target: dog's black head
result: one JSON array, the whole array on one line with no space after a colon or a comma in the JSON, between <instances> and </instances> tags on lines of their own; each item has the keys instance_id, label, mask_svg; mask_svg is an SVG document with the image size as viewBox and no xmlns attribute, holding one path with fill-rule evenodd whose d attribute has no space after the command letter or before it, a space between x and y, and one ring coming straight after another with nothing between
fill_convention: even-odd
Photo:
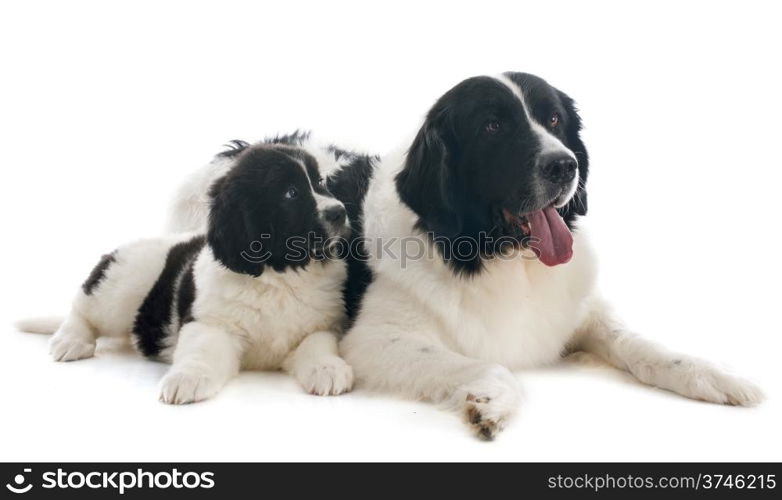
<instances>
[{"instance_id":1,"label":"dog's black head","mask_svg":"<svg viewBox=\"0 0 782 500\"><path fill-rule=\"evenodd\" d=\"M523 73L507 73L499 77L476 77L465 80L442 96L429 112L408 153L406 162L396 181L400 197L419 217L419 226L433 235L444 258L460 272L473 272L480 269L482 259L511 246L531 247L546 265L556 265L570 260L572 240L570 235L576 216L585 214L587 207L585 185L588 169L587 152L579 136L581 125L573 100L538 77ZM457 253L450 247L457 241L475 241L472 253L465 254L463 243Z\"/></svg>"},{"instance_id":2,"label":"dog's black head","mask_svg":"<svg viewBox=\"0 0 782 500\"><path fill-rule=\"evenodd\" d=\"M330 257L329 250L350 231L344 206L329 193L322 182L316 160L302 149L282 144L261 144L247 148L237 157L236 164L226 175L215 182L210 191L211 203L207 239L216 259L229 269L238 273L259 276L267 265L276 271L306 266L312 259L319 260Z\"/></svg>"}]
</instances>

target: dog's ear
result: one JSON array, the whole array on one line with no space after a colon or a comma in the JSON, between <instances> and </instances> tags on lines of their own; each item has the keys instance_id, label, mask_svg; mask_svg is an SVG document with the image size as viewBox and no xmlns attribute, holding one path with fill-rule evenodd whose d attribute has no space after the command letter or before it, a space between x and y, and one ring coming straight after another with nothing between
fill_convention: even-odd
<instances>
[{"instance_id":1,"label":"dog's ear","mask_svg":"<svg viewBox=\"0 0 782 500\"><path fill-rule=\"evenodd\" d=\"M396 178L396 187L401 200L415 212L426 229L453 234L458 233L458 228L448 227L460 224L452 199L451 173L449 168L452 152L448 145L448 137L450 133L445 124L445 119L441 117L437 121L428 118L419 131L408 151L404 167Z\"/></svg>"},{"instance_id":2,"label":"dog's ear","mask_svg":"<svg viewBox=\"0 0 782 500\"><path fill-rule=\"evenodd\" d=\"M575 194L569 203L565 208L564 215L565 220L569 223L573 221L576 215L586 215L588 208L586 185L589 169L589 160L587 151L580 135L582 124L581 118L578 113L574 100L564 93L557 90L560 98L567 112L567 124L565 132L567 145L574 153L578 162L579 176L579 185Z\"/></svg>"},{"instance_id":3,"label":"dog's ear","mask_svg":"<svg viewBox=\"0 0 782 500\"><path fill-rule=\"evenodd\" d=\"M267 257L262 235L256 231L250 214L243 204L243 198L230 181L230 174L215 182L210 191L211 204L207 232L207 242L211 249L216 260L233 272L255 276L260 276L263 271Z\"/></svg>"}]
</instances>

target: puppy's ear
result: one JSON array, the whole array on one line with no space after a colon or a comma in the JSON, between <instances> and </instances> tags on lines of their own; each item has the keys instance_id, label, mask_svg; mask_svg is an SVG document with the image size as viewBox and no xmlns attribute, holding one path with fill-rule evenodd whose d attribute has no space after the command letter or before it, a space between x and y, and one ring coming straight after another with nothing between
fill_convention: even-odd
<instances>
[{"instance_id":1,"label":"puppy's ear","mask_svg":"<svg viewBox=\"0 0 782 500\"><path fill-rule=\"evenodd\" d=\"M576 215L586 215L588 209L586 185L589 169L589 158L584 144L580 136L580 132L582 127L582 122L577 110L574 100L564 93L557 90L560 98L564 105L568 115L566 132L565 130L567 144L574 153L578 162L579 176L579 186L574 196L565 209L565 220L569 223L573 221Z\"/></svg>"},{"instance_id":2,"label":"puppy's ear","mask_svg":"<svg viewBox=\"0 0 782 500\"><path fill-rule=\"evenodd\" d=\"M210 191L211 203L208 225L207 241L217 261L233 272L255 276L260 276L264 268L264 249L259 246L264 244L254 230L250 215L243 205L243 198L236 191L226 176L214 183Z\"/></svg>"},{"instance_id":3,"label":"puppy's ear","mask_svg":"<svg viewBox=\"0 0 782 500\"><path fill-rule=\"evenodd\" d=\"M458 224L452 201L449 163L451 153L446 143L446 131L442 124L442 119L438 125L428 118L426 122L419 131L408 151L404 168L396 177L396 186L401 200L411 208L419 217L425 228L441 232L444 225ZM453 229L445 232L459 232Z\"/></svg>"}]
</instances>

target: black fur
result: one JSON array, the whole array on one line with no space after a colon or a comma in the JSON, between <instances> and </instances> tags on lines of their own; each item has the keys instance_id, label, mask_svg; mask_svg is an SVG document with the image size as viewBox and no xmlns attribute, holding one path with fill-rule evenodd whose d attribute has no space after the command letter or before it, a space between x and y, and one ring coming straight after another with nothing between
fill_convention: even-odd
<instances>
[{"instance_id":1,"label":"black fur","mask_svg":"<svg viewBox=\"0 0 782 500\"><path fill-rule=\"evenodd\" d=\"M192 264L194 259L204 246L206 240L202 235L188 241L177 244L169 250L163 270L139 309L136 316L133 331L136 341L136 345L143 355L152 358L156 357L164 346L164 342L170 330L178 330L180 319L172 317L173 312L174 297L178 295L177 285L179 278Z\"/></svg>"},{"instance_id":2,"label":"black fur","mask_svg":"<svg viewBox=\"0 0 782 500\"><path fill-rule=\"evenodd\" d=\"M363 235L363 225L361 217L361 208L379 157L354 153L332 147L331 151L338 160L342 158L349 158L349 163L327 179L328 189L344 204L351 224L353 237L349 243L349 252L345 252L348 269L348 276L344 291L344 297L348 318L355 318L359 311L361 298L372 279L372 273L364 257L366 253L362 239L358 237Z\"/></svg>"},{"instance_id":3,"label":"black fur","mask_svg":"<svg viewBox=\"0 0 782 500\"><path fill-rule=\"evenodd\" d=\"M503 215L504 209L514 214L540 209L551 202L560 187L541 184L538 164L539 142L525 113L523 105L505 85L491 77L476 77L465 80L442 96L429 112L409 150L404 168L395 180L400 197L418 216L418 227L430 234L443 259L458 273L471 274L480 271L484 260L507 248L509 240L524 246L524 236L516 225L508 224ZM531 114L539 123L546 124L553 112L561 116L560 125L552 132L578 157L581 187L572 201L559 212L572 229L576 216L586 214L586 182L588 167L587 153L579 137L580 121L572 100L537 77L522 73L507 73L508 77L524 89L525 100ZM472 243L469 253L457 246L463 241ZM493 132L487 126L492 123L499 125Z\"/></svg>"},{"instance_id":4,"label":"black fur","mask_svg":"<svg viewBox=\"0 0 782 500\"><path fill-rule=\"evenodd\" d=\"M116 259L115 252L109 254L103 255L90 274L82 286L83 292L87 295L91 295L95 289L103 279L106 271Z\"/></svg>"},{"instance_id":5,"label":"black fur","mask_svg":"<svg viewBox=\"0 0 782 500\"><path fill-rule=\"evenodd\" d=\"M305 131L297 130L292 133L263 138L261 142L267 144L280 144L292 146L299 146L310 137L310 131ZM217 154L218 157L225 158L235 158L252 145L244 140L234 139L224 146L229 148Z\"/></svg>"},{"instance_id":6,"label":"black fur","mask_svg":"<svg viewBox=\"0 0 782 500\"><path fill-rule=\"evenodd\" d=\"M210 191L211 207L208 226L207 239L216 259L231 271L258 277L268 265L276 271L305 266L322 251L322 246L329 236L320 216L310 185L323 196L332 196L321 183L317 164L313 157L300 149L286 145L261 143L246 149L229 172L214 183ZM285 195L293 187L299 195L293 200L286 199ZM305 164L306 172L300 167L299 160Z\"/></svg>"},{"instance_id":7,"label":"black fur","mask_svg":"<svg viewBox=\"0 0 782 500\"><path fill-rule=\"evenodd\" d=\"M218 157L225 158L234 158L240 154L251 145L247 142L242 140L235 139L230 141L225 145L228 149L217 154Z\"/></svg>"},{"instance_id":8,"label":"black fur","mask_svg":"<svg viewBox=\"0 0 782 500\"><path fill-rule=\"evenodd\" d=\"M180 280L177 296L177 303L179 320L181 326L194 320L192 313L192 308L196 295L196 289L193 266L196 260L192 259L186 268Z\"/></svg>"}]
</instances>

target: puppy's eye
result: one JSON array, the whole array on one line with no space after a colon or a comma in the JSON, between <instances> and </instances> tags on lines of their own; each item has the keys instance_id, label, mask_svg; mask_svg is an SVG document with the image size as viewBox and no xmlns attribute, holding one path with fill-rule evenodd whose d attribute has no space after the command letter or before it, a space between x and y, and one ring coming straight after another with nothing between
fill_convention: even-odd
<instances>
[{"instance_id":1,"label":"puppy's eye","mask_svg":"<svg viewBox=\"0 0 782 500\"><path fill-rule=\"evenodd\" d=\"M484 125L484 128L485 132L492 134L496 133L500 130L501 126L500 122L496 120L491 120Z\"/></svg>"},{"instance_id":2,"label":"puppy's eye","mask_svg":"<svg viewBox=\"0 0 782 500\"><path fill-rule=\"evenodd\" d=\"M560 123L560 117L558 113L553 113L549 120L549 126L552 130L553 129L558 127Z\"/></svg>"},{"instance_id":3,"label":"puppy's eye","mask_svg":"<svg viewBox=\"0 0 782 500\"><path fill-rule=\"evenodd\" d=\"M284 197L287 200L292 200L297 198L299 193L298 194L298 190L294 187L291 187L285 192Z\"/></svg>"}]
</instances>

